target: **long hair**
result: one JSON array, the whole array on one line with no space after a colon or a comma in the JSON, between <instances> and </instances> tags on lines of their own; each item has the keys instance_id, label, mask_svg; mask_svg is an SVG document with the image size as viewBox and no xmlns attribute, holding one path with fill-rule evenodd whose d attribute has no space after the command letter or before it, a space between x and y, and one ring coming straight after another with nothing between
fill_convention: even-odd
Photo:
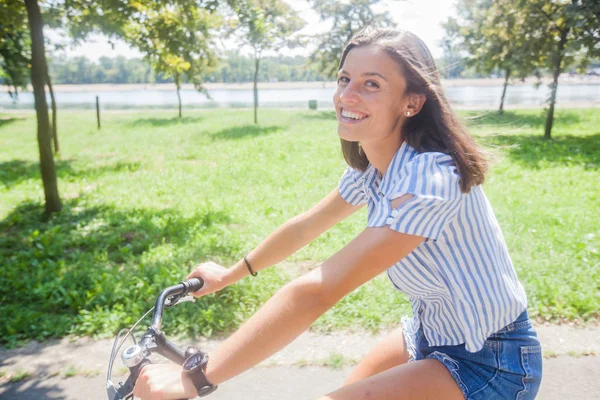
<instances>
[{"instance_id":1,"label":"long hair","mask_svg":"<svg viewBox=\"0 0 600 400\"><path fill-rule=\"evenodd\" d=\"M482 184L487 170L487 161L483 153L449 105L443 91L438 73L432 56L425 44L415 35L406 31L388 28L373 28L367 27L354 36L344 49L339 66L340 70L350 50L356 47L374 45L379 47L396 60L407 83L406 93L422 94L427 97L420 112L409 119L404 125L402 134L405 141L419 152L441 152L452 156L459 172L461 191L468 194L472 186ZM342 139L342 152L347 163L354 168L363 171L368 167L369 163L366 155L358 142L350 142Z\"/></svg>"}]
</instances>

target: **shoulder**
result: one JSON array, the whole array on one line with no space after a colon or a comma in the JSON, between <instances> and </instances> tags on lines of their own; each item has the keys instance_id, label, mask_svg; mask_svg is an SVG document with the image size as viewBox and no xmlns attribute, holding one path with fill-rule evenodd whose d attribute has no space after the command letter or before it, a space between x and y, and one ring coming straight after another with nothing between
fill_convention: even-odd
<instances>
[{"instance_id":1,"label":"shoulder","mask_svg":"<svg viewBox=\"0 0 600 400\"><path fill-rule=\"evenodd\" d=\"M459 182L460 178L458 170L454 161L450 155L439 152L425 152L416 154L411 160L402 166L398 173L396 180L403 191L416 194L429 195L440 195L444 192L445 196L455 197L460 194L460 186Z\"/></svg>"},{"instance_id":2,"label":"shoulder","mask_svg":"<svg viewBox=\"0 0 600 400\"><path fill-rule=\"evenodd\" d=\"M352 185L362 189L365 181L372 175L374 167L370 163L366 170L363 171L355 169L349 166L345 170L340 179L340 185Z\"/></svg>"},{"instance_id":3,"label":"shoulder","mask_svg":"<svg viewBox=\"0 0 600 400\"><path fill-rule=\"evenodd\" d=\"M349 166L347 167L342 176L344 178L351 179L357 182L366 179L366 178L372 171L373 167L370 163L367 168L363 171L352 168L354 167Z\"/></svg>"},{"instance_id":4,"label":"shoulder","mask_svg":"<svg viewBox=\"0 0 600 400\"><path fill-rule=\"evenodd\" d=\"M340 180L338 187L340 194L344 200L354 205L359 205L364 204L367 200L367 195L364 186L367 177L372 171L373 166L369 165L369 167L364 171L357 170L351 167L347 167Z\"/></svg>"},{"instance_id":5,"label":"shoulder","mask_svg":"<svg viewBox=\"0 0 600 400\"><path fill-rule=\"evenodd\" d=\"M458 178L459 173L455 163L451 156L447 154L439 152L426 152L422 153L418 153L408 162L404 165L402 173L409 175L417 175L422 178L431 177L441 177L450 178L454 177Z\"/></svg>"},{"instance_id":6,"label":"shoulder","mask_svg":"<svg viewBox=\"0 0 600 400\"><path fill-rule=\"evenodd\" d=\"M453 173L458 173L455 162L451 156L447 154L439 152L425 152L423 153L418 153L406 164L410 169L431 168L442 170L446 172Z\"/></svg>"}]
</instances>

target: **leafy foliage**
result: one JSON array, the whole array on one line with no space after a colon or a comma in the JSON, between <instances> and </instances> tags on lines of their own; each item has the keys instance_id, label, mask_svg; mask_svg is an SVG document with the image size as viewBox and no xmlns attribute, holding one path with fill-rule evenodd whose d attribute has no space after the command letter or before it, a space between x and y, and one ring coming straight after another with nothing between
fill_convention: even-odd
<instances>
[{"instance_id":1,"label":"leafy foliage","mask_svg":"<svg viewBox=\"0 0 600 400\"><path fill-rule=\"evenodd\" d=\"M125 39L144 52L156 72L169 76L173 76L179 90L183 74L201 90L203 78L207 70L215 66L216 62L212 32L220 26L219 17L210 11L198 6L195 1L182 1L175 4L158 4L152 7L136 3L139 14L136 19L125 27Z\"/></svg>"},{"instance_id":2,"label":"leafy foliage","mask_svg":"<svg viewBox=\"0 0 600 400\"><path fill-rule=\"evenodd\" d=\"M395 25L388 13L383 12L379 13L373 10L373 6L381 2L381 0L351 0L347 1L325 0L310 0L315 10L319 14L322 21L331 21L332 25L331 29L324 34L320 34L314 38L318 43L317 48L311 55L311 59L318 67L320 71L330 77L336 77L339 61L344 47L354 35L366 26L379 27L389 27Z\"/></svg>"},{"instance_id":3,"label":"leafy foliage","mask_svg":"<svg viewBox=\"0 0 600 400\"><path fill-rule=\"evenodd\" d=\"M539 0L527 1L520 0L518 4L525 16L525 24L521 25L522 32L530 41L537 62L552 71L553 81L550 86L551 94L548 100L549 106L546 123L544 137L548 139L551 138L558 81L560 74L570 65L576 65L583 68L589 64L593 58L600 56L600 3L585 0L573 1L548 2Z\"/></svg>"},{"instance_id":4,"label":"leafy foliage","mask_svg":"<svg viewBox=\"0 0 600 400\"><path fill-rule=\"evenodd\" d=\"M18 92L19 88L25 88L29 80L29 68L31 61L31 42L25 9L21 1L13 0L7 0L0 3L0 14L2 17L0 21L0 77L9 88L9 94L15 101L18 97Z\"/></svg>"},{"instance_id":5,"label":"leafy foliage","mask_svg":"<svg viewBox=\"0 0 600 400\"><path fill-rule=\"evenodd\" d=\"M481 71L488 73L497 68L506 71L507 78L511 73L522 78L542 69L552 72L553 78L545 131L545 137L550 139L559 75L572 64L582 70L595 58L600 55L600 2L581 0L576 1L512 0L461 0L458 5L459 20L449 19L445 26L448 41L457 40L462 49L466 51L469 61Z\"/></svg>"},{"instance_id":6,"label":"leafy foliage","mask_svg":"<svg viewBox=\"0 0 600 400\"><path fill-rule=\"evenodd\" d=\"M303 27L305 23L288 4L281 0L240 0L235 3L234 10L236 15L231 24L238 39L244 45L250 46L253 51L255 65L254 70L254 122L257 123L258 93L257 85L260 62L264 50L279 50L284 47L292 48L298 44L297 32Z\"/></svg>"},{"instance_id":7,"label":"leafy foliage","mask_svg":"<svg viewBox=\"0 0 600 400\"><path fill-rule=\"evenodd\" d=\"M458 18L451 17L444 24L446 35L444 39L446 49L458 48L465 56L466 63L484 76L488 76L492 73L500 70L505 77L505 88L500 106L502 112L505 91L510 77L514 77L522 79L534 73L539 74L530 45L530 41L525 36L516 34L520 25L526 23L524 14L508 2L485 0L460 0L456 6ZM452 60L460 65L462 59Z\"/></svg>"}]
</instances>

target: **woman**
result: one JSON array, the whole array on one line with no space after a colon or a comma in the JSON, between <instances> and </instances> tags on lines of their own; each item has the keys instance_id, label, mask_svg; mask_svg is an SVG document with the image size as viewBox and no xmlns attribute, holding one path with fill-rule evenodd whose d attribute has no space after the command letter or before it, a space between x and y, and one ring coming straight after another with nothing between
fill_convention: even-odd
<instances>
[{"instance_id":1,"label":"woman","mask_svg":"<svg viewBox=\"0 0 600 400\"><path fill-rule=\"evenodd\" d=\"M318 268L284 286L251 318L210 356L205 372L207 381L216 385L249 369L287 345L344 296L385 270L396 288L409 295L414 316L372 349L351 373L343 387L321 399L534 399L541 381L541 348L526 311L526 296L513 268L500 228L481 187L486 171L486 160L448 105L431 55L422 41L409 32L386 29L366 29L353 38L342 54L334 100L343 152L349 166L338 187L312 208L281 226L243 260L228 270L213 263L199 265L188 277L202 277L207 284L196 296L215 292L254 272L281 261L366 204L368 208L368 226L362 233ZM198 390L180 366L154 365L145 368L134 393L144 399L195 397Z\"/></svg>"}]
</instances>

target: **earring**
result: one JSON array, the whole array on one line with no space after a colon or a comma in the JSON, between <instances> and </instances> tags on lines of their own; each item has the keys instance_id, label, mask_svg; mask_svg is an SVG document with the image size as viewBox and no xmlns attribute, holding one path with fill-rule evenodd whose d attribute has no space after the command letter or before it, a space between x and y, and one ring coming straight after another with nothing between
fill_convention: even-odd
<instances>
[{"instance_id":1,"label":"earring","mask_svg":"<svg viewBox=\"0 0 600 400\"><path fill-rule=\"evenodd\" d=\"M411 114L410 111L407 111L406 114L407 117L410 117Z\"/></svg>"}]
</instances>

